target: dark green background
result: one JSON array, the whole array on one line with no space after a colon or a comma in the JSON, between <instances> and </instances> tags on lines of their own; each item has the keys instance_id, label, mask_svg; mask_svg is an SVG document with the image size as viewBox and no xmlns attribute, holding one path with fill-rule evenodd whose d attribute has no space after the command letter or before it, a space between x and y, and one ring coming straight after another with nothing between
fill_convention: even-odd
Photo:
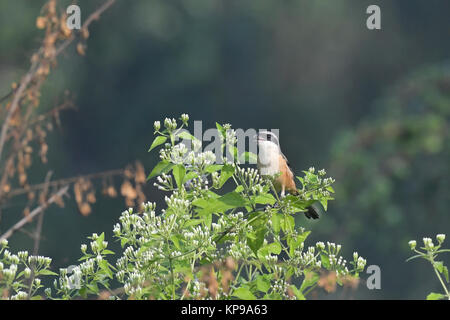
<instances>
[{"instance_id":1,"label":"dark green background","mask_svg":"<svg viewBox=\"0 0 450 320\"><path fill-rule=\"evenodd\" d=\"M337 291L333 298L406 299L423 299L429 292L442 290L430 266L421 261L405 262L410 254L407 241L441 233L450 237L449 188L450 41L450 2L445 0L362 1L264 0L139 0L127 1L119 0L99 21L91 26L86 57L77 56L72 46L59 60L59 65L44 87L41 108L50 109L67 88L74 94L78 111L69 111L62 117L63 127L50 138L49 166L36 165L30 178L42 182L49 168L54 170L54 179L121 167L137 159L144 162L147 173L156 162L156 155L146 152L152 140L153 121L186 113L194 120L202 120L204 129L213 127L215 122L230 123L237 128L279 128L282 148L298 174L309 167L324 168L337 180L336 199L319 221L308 222L301 216L299 222L314 232L311 241L326 240L342 243L347 258L356 250L371 264L379 264L382 274L381 290L368 291L363 282L357 292ZM77 262L80 246L92 232L104 231L112 243L112 227L125 206L121 199L99 199L91 216L82 217L71 200L64 209L50 209L45 217L41 254L54 257L55 268ZM34 26L44 1L4 0L0 4L0 95L7 93L12 81L18 81L29 65L29 59L44 33ZM382 14L382 30L370 31L366 28L366 7L371 4L379 4ZM20 217L23 206L18 202L4 209L0 228L3 232ZM10 239L13 250L31 248L32 241L19 232ZM102 1L79 1L83 19ZM149 182L146 192L150 200L161 201L161 195Z\"/></svg>"}]
</instances>

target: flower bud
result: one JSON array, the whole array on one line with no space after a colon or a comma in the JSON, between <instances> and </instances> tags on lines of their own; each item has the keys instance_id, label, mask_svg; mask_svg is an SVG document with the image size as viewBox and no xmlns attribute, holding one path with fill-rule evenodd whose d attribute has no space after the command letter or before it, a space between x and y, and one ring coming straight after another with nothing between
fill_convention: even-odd
<instances>
[{"instance_id":1,"label":"flower bud","mask_svg":"<svg viewBox=\"0 0 450 320\"><path fill-rule=\"evenodd\" d=\"M410 246L411 250L414 250L417 244L415 240L412 240L408 242L409 246Z\"/></svg>"},{"instance_id":2,"label":"flower bud","mask_svg":"<svg viewBox=\"0 0 450 320\"><path fill-rule=\"evenodd\" d=\"M29 278L31 275L31 269L27 267L26 269L25 267L24 274L25 278Z\"/></svg>"},{"instance_id":3,"label":"flower bud","mask_svg":"<svg viewBox=\"0 0 450 320\"><path fill-rule=\"evenodd\" d=\"M189 120L189 116L186 114L182 114L181 117L181 119L184 124L188 124L187 123Z\"/></svg>"},{"instance_id":4,"label":"flower bud","mask_svg":"<svg viewBox=\"0 0 450 320\"><path fill-rule=\"evenodd\" d=\"M438 234L436 237L436 238L439 243L440 244L444 242L446 235L444 234Z\"/></svg>"},{"instance_id":5,"label":"flower bud","mask_svg":"<svg viewBox=\"0 0 450 320\"><path fill-rule=\"evenodd\" d=\"M161 125L160 121L155 121L154 123L154 127L155 131L159 131L160 127L161 129Z\"/></svg>"}]
</instances>

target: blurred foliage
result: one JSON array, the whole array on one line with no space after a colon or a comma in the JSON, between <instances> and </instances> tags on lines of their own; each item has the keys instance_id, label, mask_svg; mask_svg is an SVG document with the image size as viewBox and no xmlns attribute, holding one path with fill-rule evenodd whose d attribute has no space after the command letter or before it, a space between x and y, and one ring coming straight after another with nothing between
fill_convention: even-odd
<instances>
[{"instance_id":1,"label":"blurred foliage","mask_svg":"<svg viewBox=\"0 0 450 320\"><path fill-rule=\"evenodd\" d=\"M373 250L373 260L382 262L385 271L394 272L398 260L384 258L389 255L404 258L408 249L405 245L405 240L415 236L421 236L429 232L447 231L450 224L449 207L450 173L449 169L450 157L450 64L446 63L418 71L399 82L385 96L376 102L376 113L370 116L353 130L348 130L339 137L333 147L331 157L332 171L338 181L336 189L340 197L346 200L337 205L338 214L334 215L333 229L337 229L344 236ZM398 289L405 290L407 284L400 286L396 283ZM414 281L409 286L417 285Z\"/></svg>"}]
</instances>

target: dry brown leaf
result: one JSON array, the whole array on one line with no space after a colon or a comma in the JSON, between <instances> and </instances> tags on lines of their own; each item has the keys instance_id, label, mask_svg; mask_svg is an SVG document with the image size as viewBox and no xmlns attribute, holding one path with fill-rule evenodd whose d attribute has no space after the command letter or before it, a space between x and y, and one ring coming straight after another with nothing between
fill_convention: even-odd
<instances>
[{"instance_id":1,"label":"dry brown leaf","mask_svg":"<svg viewBox=\"0 0 450 320\"><path fill-rule=\"evenodd\" d=\"M11 189L11 186L9 184L5 184L3 187L3 191L4 193L8 193Z\"/></svg>"},{"instance_id":2,"label":"dry brown leaf","mask_svg":"<svg viewBox=\"0 0 450 320\"><path fill-rule=\"evenodd\" d=\"M106 189L106 193L108 196L113 198L117 196L117 192L115 188L111 185Z\"/></svg>"},{"instance_id":3,"label":"dry brown leaf","mask_svg":"<svg viewBox=\"0 0 450 320\"><path fill-rule=\"evenodd\" d=\"M142 183L142 184L146 182L146 179L145 170L141 162L137 161L136 164L136 172L135 179L136 183Z\"/></svg>"},{"instance_id":4,"label":"dry brown leaf","mask_svg":"<svg viewBox=\"0 0 450 320\"><path fill-rule=\"evenodd\" d=\"M39 29L44 29L46 25L47 19L45 17L41 17L41 16L36 19L36 27Z\"/></svg>"},{"instance_id":5,"label":"dry brown leaf","mask_svg":"<svg viewBox=\"0 0 450 320\"><path fill-rule=\"evenodd\" d=\"M84 216L86 216L90 214L92 210L91 211L91 206L86 202L81 203L79 206L78 205L80 213Z\"/></svg>"},{"instance_id":6,"label":"dry brown leaf","mask_svg":"<svg viewBox=\"0 0 450 320\"><path fill-rule=\"evenodd\" d=\"M121 188L121 192L122 196L127 197L125 198L133 199L133 200L137 197L137 193L130 182L131 181L125 180L122 185Z\"/></svg>"},{"instance_id":7,"label":"dry brown leaf","mask_svg":"<svg viewBox=\"0 0 450 320\"><path fill-rule=\"evenodd\" d=\"M86 198L89 203L95 203L96 201L95 191L93 190L87 194Z\"/></svg>"},{"instance_id":8,"label":"dry brown leaf","mask_svg":"<svg viewBox=\"0 0 450 320\"><path fill-rule=\"evenodd\" d=\"M319 287L322 287L326 292L330 293L335 291L336 289L337 279L336 272L329 272L328 274L324 273L320 276L320 278L317 283Z\"/></svg>"},{"instance_id":9,"label":"dry brown leaf","mask_svg":"<svg viewBox=\"0 0 450 320\"><path fill-rule=\"evenodd\" d=\"M82 43L78 43L76 47L77 53L82 56L84 56L86 52L86 45L85 45Z\"/></svg>"},{"instance_id":10,"label":"dry brown leaf","mask_svg":"<svg viewBox=\"0 0 450 320\"><path fill-rule=\"evenodd\" d=\"M89 36L89 32L87 28L83 28L79 31L81 32L81 36L83 39L87 39Z\"/></svg>"}]
</instances>

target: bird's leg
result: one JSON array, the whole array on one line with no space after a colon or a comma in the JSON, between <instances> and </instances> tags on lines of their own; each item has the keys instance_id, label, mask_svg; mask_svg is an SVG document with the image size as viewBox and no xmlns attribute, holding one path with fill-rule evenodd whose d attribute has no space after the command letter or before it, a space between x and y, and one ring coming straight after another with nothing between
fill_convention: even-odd
<instances>
[{"instance_id":1,"label":"bird's leg","mask_svg":"<svg viewBox=\"0 0 450 320\"><path fill-rule=\"evenodd\" d=\"M283 184L281 192L281 198L284 198L285 196L285 187Z\"/></svg>"}]
</instances>

